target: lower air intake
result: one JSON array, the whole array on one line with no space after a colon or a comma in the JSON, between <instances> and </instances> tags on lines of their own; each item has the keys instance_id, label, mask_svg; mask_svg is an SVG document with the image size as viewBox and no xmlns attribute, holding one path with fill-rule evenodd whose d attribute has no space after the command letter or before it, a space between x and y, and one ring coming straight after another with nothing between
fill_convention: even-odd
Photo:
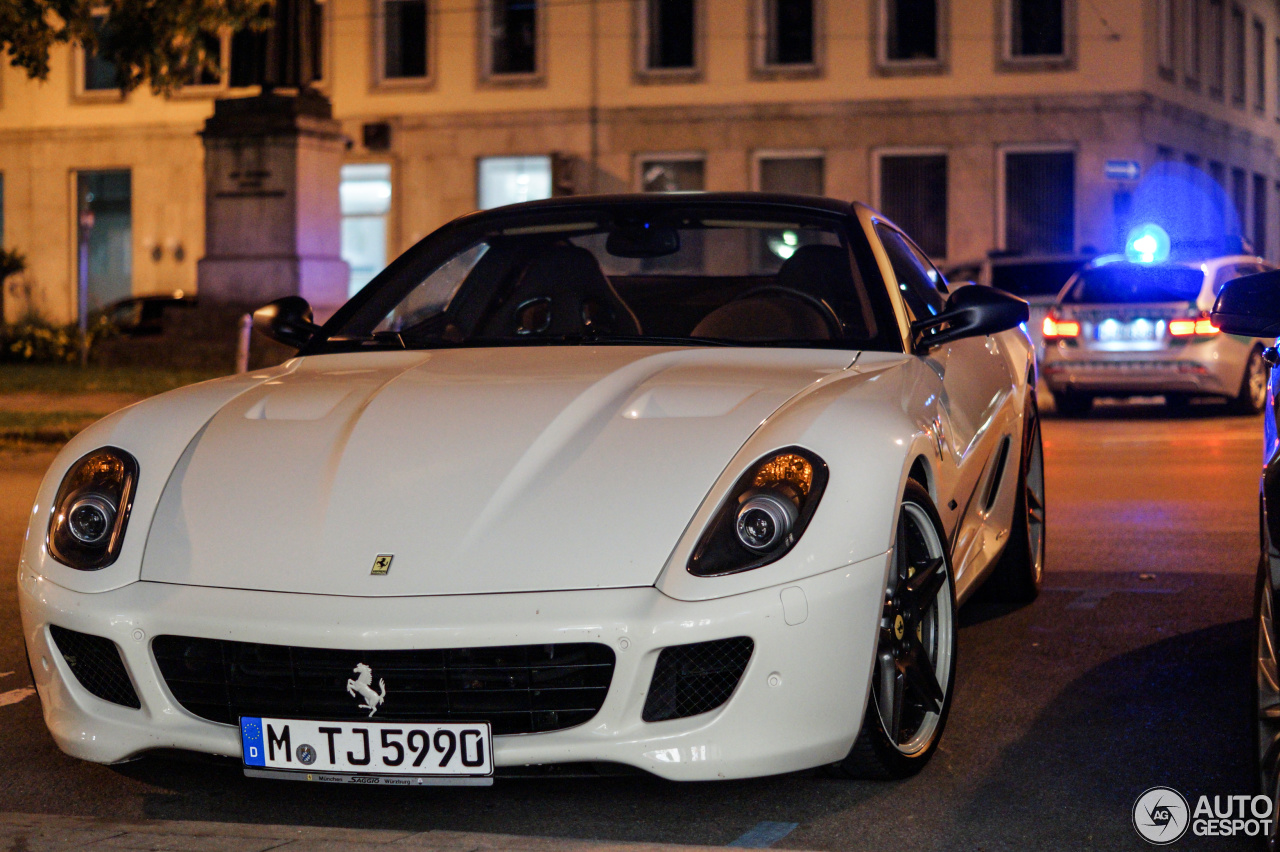
<instances>
[{"instance_id":1,"label":"lower air intake","mask_svg":"<svg viewBox=\"0 0 1280 852\"><path fill-rule=\"evenodd\" d=\"M654 722L692 716L710 711L724 704L734 691L753 653L754 641L746 636L720 640L668 647L660 653L642 715L643 721Z\"/></svg>"},{"instance_id":2,"label":"lower air intake","mask_svg":"<svg viewBox=\"0 0 1280 852\"><path fill-rule=\"evenodd\" d=\"M89 692L102 700L134 709L140 709L141 705L125 667L118 647L110 640L102 637L81 633L57 626L50 626L50 632L59 651L79 683Z\"/></svg>"}]
</instances>

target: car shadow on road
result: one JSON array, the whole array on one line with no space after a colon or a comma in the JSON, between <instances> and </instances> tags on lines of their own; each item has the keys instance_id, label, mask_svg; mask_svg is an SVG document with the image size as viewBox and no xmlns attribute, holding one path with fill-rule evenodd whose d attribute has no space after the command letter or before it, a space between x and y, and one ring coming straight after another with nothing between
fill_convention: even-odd
<instances>
[{"instance_id":1,"label":"car shadow on road","mask_svg":"<svg viewBox=\"0 0 1280 852\"><path fill-rule=\"evenodd\" d=\"M1062 421L1172 421L1221 419L1225 418L1247 420L1252 418L1235 413L1227 403L1214 400L1198 400L1181 407L1170 407L1163 402L1161 397L1123 401L1115 400L1099 400L1088 413L1066 417L1058 414L1051 404L1042 404L1041 413L1047 419Z\"/></svg>"},{"instance_id":2,"label":"car shadow on road","mask_svg":"<svg viewBox=\"0 0 1280 852\"><path fill-rule=\"evenodd\" d=\"M1070 848L1149 849L1132 830L1130 812L1136 797L1153 786L1170 786L1183 794L1194 808L1198 796L1254 794L1251 670L1251 620L1239 620L1179 635L1112 658L1064 686L1016 742L1003 748L998 762L983 770L983 779L955 819L962 836L952 838L958 848L993 848L982 843L994 837L1010 839L1010 825L1019 826L1022 835L1011 848L1062 849ZM1219 848L1228 842L1186 835L1178 848ZM1242 839L1236 839L1230 848L1240 848Z\"/></svg>"}]
</instances>

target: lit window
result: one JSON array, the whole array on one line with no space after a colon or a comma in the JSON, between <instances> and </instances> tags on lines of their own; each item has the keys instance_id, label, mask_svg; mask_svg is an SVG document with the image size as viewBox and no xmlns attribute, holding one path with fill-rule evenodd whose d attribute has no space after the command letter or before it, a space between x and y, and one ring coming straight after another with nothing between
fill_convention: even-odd
<instances>
[{"instance_id":1,"label":"lit window","mask_svg":"<svg viewBox=\"0 0 1280 852\"><path fill-rule=\"evenodd\" d=\"M353 295L367 284L387 264L387 225L392 196L391 169L390 164L345 164L341 169L340 198L342 220L341 225L341 256L349 265L349 295Z\"/></svg>"},{"instance_id":2,"label":"lit window","mask_svg":"<svg viewBox=\"0 0 1280 852\"><path fill-rule=\"evenodd\" d=\"M548 156L526 156L522 157L490 157L480 159L478 170L478 208L484 209L548 198L552 196L552 158Z\"/></svg>"}]
</instances>

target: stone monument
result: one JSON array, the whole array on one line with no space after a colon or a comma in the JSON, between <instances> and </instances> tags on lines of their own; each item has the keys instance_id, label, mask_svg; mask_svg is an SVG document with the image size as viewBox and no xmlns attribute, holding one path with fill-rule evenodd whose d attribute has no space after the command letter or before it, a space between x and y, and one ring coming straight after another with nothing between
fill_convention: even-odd
<instances>
[{"instance_id":1,"label":"stone monument","mask_svg":"<svg viewBox=\"0 0 1280 852\"><path fill-rule=\"evenodd\" d=\"M309 300L319 319L325 318L347 299L348 266L340 257L341 222L339 187L344 140L328 99L311 87L315 68L309 38L314 0L279 0L273 5L274 24L265 34L260 95L217 100L203 131L206 183L206 254L198 263L198 295L202 304L253 307L285 295L299 295Z\"/></svg>"}]
</instances>

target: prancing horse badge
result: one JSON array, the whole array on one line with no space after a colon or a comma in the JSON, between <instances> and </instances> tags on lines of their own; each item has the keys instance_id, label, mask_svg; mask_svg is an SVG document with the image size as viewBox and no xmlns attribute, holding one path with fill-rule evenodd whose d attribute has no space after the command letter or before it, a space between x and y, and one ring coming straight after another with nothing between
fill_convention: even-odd
<instances>
[{"instance_id":1,"label":"prancing horse badge","mask_svg":"<svg viewBox=\"0 0 1280 852\"><path fill-rule=\"evenodd\" d=\"M390 554L378 554L374 560L371 571L371 575L385 575L389 572L394 556Z\"/></svg>"}]
</instances>

